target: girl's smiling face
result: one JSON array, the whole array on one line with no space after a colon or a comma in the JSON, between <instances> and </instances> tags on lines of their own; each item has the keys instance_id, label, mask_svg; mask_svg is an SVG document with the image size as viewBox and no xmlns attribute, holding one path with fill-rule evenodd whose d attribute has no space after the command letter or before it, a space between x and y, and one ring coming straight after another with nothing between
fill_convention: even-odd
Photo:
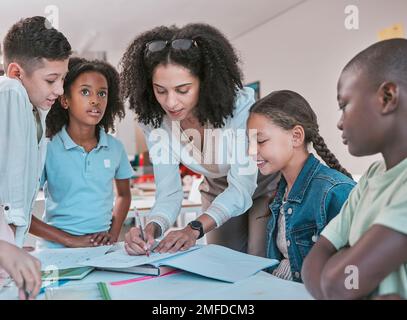
<instances>
[{"instance_id":1,"label":"girl's smiling face","mask_svg":"<svg viewBox=\"0 0 407 320\"><path fill-rule=\"evenodd\" d=\"M68 109L69 115L69 122L70 124L74 123L83 126L95 126L102 120L107 106L108 98L108 83L104 75L95 71L88 71L79 75L72 84L67 94L62 97L61 102L64 107Z\"/></svg>"},{"instance_id":2,"label":"girl's smiling face","mask_svg":"<svg viewBox=\"0 0 407 320\"><path fill-rule=\"evenodd\" d=\"M257 163L258 168L263 175L268 175L283 170L289 163L293 156L294 152L292 134L291 130L285 130L272 122L272 120L261 114L251 113L247 125L249 141L249 155L252 156Z\"/></svg>"}]
</instances>

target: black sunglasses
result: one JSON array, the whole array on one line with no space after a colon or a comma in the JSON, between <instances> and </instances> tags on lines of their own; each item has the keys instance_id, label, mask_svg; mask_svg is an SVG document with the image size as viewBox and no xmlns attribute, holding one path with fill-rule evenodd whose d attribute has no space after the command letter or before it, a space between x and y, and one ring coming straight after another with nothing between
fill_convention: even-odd
<instances>
[{"instance_id":1,"label":"black sunglasses","mask_svg":"<svg viewBox=\"0 0 407 320\"><path fill-rule=\"evenodd\" d=\"M160 51L164 49L170 44L172 48L176 50L187 50L194 46L197 47L197 44L195 40L191 39L176 39L172 40L155 40L151 41L146 44L145 53L145 54Z\"/></svg>"}]
</instances>

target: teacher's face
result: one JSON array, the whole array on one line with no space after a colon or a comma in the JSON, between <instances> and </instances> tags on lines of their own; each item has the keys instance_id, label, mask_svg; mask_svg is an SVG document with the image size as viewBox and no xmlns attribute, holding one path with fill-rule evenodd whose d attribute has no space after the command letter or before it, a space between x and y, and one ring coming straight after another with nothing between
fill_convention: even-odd
<instances>
[{"instance_id":1,"label":"teacher's face","mask_svg":"<svg viewBox=\"0 0 407 320\"><path fill-rule=\"evenodd\" d=\"M190 70L179 65L169 63L165 65L161 64L156 67L153 72L152 83L155 96L157 100L170 119L173 120L181 121L193 115L193 111L198 102L199 96L199 91L200 83L199 78L192 74Z\"/></svg>"}]
</instances>

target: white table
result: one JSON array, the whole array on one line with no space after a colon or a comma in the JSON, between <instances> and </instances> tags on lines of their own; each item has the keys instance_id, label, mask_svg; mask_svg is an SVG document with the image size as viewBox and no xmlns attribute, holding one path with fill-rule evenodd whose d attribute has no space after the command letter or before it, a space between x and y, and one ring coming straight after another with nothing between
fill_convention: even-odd
<instances>
[{"instance_id":1,"label":"white table","mask_svg":"<svg viewBox=\"0 0 407 320\"><path fill-rule=\"evenodd\" d=\"M176 274L147 280L134 283L132 285L131 297L128 296L124 299L167 300L299 300L307 300L313 299L302 284L277 278L266 272L260 272L253 276L244 280L231 284L183 272ZM82 280L70 281L62 286L70 286L101 282L113 282L132 279L143 276L138 276L133 274L99 271L95 271ZM0 292L0 299L17 299L16 290L11 289ZM46 295L40 294L37 299L44 299ZM125 286L120 286L121 291Z\"/></svg>"}]
</instances>

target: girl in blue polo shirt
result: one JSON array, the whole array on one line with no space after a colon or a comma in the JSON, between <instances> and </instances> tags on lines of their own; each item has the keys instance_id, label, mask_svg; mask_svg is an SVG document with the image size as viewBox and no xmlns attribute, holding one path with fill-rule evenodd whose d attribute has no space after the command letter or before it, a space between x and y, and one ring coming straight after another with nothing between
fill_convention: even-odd
<instances>
[{"instance_id":1,"label":"girl in blue polo shirt","mask_svg":"<svg viewBox=\"0 0 407 320\"><path fill-rule=\"evenodd\" d=\"M303 97L295 92L285 90L272 93L260 100L251 107L250 114L248 121L249 149L250 154L256 158L258 167L261 173L266 175L281 171L282 177L279 183L274 200L270 205L271 214L267 227L267 247L266 251L268 257L280 260L280 264L271 272L276 276L288 280L301 281L301 269L303 261L321 232L331 219L337 215L355 184L350 175L339 163L335 156L330 152L319 133L316 115ZM329 167L325 166L308 151L308 145L312 142L315 150L320 157Z\"/></svg>"},{"instance_id":2,"label":"girl in blue polo shirt","mask_svg":"<svg viewBox=\"0 0 407 320\"><path fill-rule=\"evenodd\" d=\"M43 221L33 217L30 232L41 238L39 247L85 247L109 244L117 241L122 225L130 207L131 197L129 180L133 173L123 146L119 141L107 133L109 129L113 129L115 117L124 118L124 108L119 92L117 72L112 66L104 62L74 58L69 61L69 70L64 83L64 95L55 103L46 119L47 135L50 139L43 176L44 189L46 198ZM116 190L115 200L113 189L114 185Z\"/></svg>"}]
</instances>

